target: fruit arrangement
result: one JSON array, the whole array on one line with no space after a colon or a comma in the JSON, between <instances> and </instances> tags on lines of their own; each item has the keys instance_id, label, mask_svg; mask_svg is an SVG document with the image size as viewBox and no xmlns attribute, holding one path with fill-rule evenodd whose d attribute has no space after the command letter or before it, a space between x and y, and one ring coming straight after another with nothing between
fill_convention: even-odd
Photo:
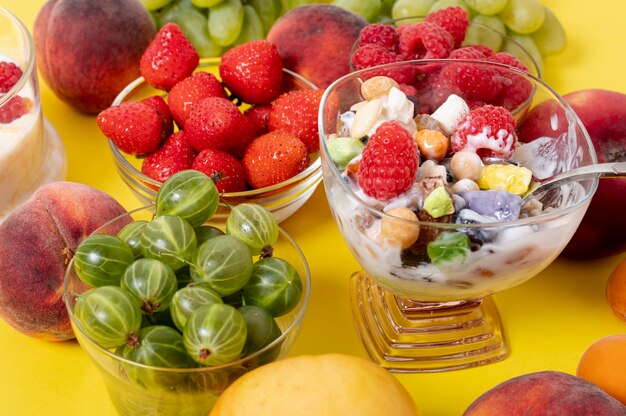
<instances>
[{"instance_id":1,"label":"fruit arrangement","mask_svg":"<svg viewBox=\"0 0 626 416\"><path fill-rule=\"evenodd\" d=\"M214 180L220 192L240 192L272 186L298 175L308 167L318 150L317 127L317 111L323 90L295 90L284 73L282 61L274 44L264 40L243 43L225 53L219 65L220 81L214 74L198 68L199 57L189 40L176 24L170 23L163 27L142 56L140 70L147 83L161 92L169 92L165 99L159 94L138 100L125 101L102 111L97 118L99 128L122 152L142 158L141 173L161 183L174 173L187 169L194 169L204 172Z\"/></svg>"},{"instance_id":2,"label":"fruit arrangement","mask_svg":"<svg viewBox=\"0 0 626 416\"><path fill-rule=\"evenodd\" d=\"M276 320L294 310L304 296L303 278L292 264L280 257L280 250L274 252L279 233L278 225L273 215L259 205L243 204L233 207L224 231L207 224L217 209L219 193L212 180L202 172L186 170L174 174L159 189L152 220L125 221L117 226L118 234L92 234L80 243L70 267L86 288L69 292L73 299L73 317L82 331L103 348L136 363L153 367L180 368L210 367L232 363L263 350L245 369L250 369L276 359L282 346L276 340L282 337L283 331ZM174 374L163 379L148 368L124 365L126 374L135 385L148 389L176 389L184 382ZM215 392L226 386L216 384Z\"/></svg>"}]
</instances>

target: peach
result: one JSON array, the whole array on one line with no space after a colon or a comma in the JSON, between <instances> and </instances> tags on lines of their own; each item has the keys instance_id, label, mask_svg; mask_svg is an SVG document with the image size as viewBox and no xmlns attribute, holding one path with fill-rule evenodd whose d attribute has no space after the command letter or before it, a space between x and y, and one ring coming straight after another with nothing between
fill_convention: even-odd
<instances>
[{"instance_id":1,"label":"peach","mask_svg":"<svg viewBox=\"0 0 626 416\"><path fill-rule=\"evenodd\" d=\"M38 67L43 78L54 93L62 100L81 112L90 113L97 113L111 105L117 94L131 81L139 76L139 61L144 51L156 34L156 28L149 14L138 0L48 0L38 12L34 25L33 36Z\"/></svg>"},{"instance_id":2,"label":"peach","mask_svg":"<svg viewBox=\"0 0 626 416\"><path fill-rule=\"evenodd\" d=\"M294 8L277 20L268 33L267 39L276 46L283 61L284 67L298 73L309 80L319 88L324 89L338 78L350 72L350 57L352 48L358 37L359 33L368 23L364 18L338 6L330 4L311 4Z\"/></svg>"},{"instance_id":3,"label":"peach","mask_svg":"<svg viewBox=\"0 0 626 416\"><path fill-rule=\"evenodd\" d=\"M464 412L464 416L499 415L514 415L537 416L549 415L556 416L616 416L626 414L626 407L596 385L582 378L558 371L542 371L516 377L499 384L477 398Z\"/></svg>"},{"instance_id":4,"label":"peach","mask_svg":"<svg viewBox=\"0 0 626 416\"><path fill-rule=\"evenodd\" d=\"M614 334L599 339L592 343L584 352L579 361L576 372L576 375L595 384L622 403L626 405L626 334Z\"/></svg>"},{"instance_id":5,"label":"peach","mask_svg":"<svg viewBox=\"0 0 626 416\"><path fill-rule=\"evenodd\" d=\"M53 182L40 188L24 203L13 211L0 225L0 317L17 330L29 336L52 341L68 340L74 337L62 297L64 276L67 265L80 242L104 223L126 212L118 202L107 194L87 185L70 182Z\"/></svg>"}]
</instances>

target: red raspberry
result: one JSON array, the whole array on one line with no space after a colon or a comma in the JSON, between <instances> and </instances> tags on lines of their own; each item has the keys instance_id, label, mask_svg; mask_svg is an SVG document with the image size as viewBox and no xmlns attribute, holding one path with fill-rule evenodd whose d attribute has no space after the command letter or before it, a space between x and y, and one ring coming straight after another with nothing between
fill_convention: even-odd
<instances>
[{"instance_id":1,"label":"red raspberry","mask_svg":"<svg viewBox=\"0 0 626 416\"><path fill-rule=\"evenodd\" d=\"M455 87L459 91L458 95L462 96L466 100L480 101L487 102L495 98L502 91L502 78L498 76L498 72L494 68L490 67L486 64L463 62L452 63L444 67L441 72L441 77ZM462 51L464 55L478 55L477 51L466 50L468 51ZM484 59L479 57L474 59Z\"/></svg>"},{"instance_id":2,"label":"red raspberry","mask_svg":"<svg viewBox=\"0 0 626 416\"><path fill-rule=\"evenodd\" d=\"M15 85L22 75L22 71L15 63L9 62L4 61L0 63L0 93L6 93L11 88Z\"/></svg>"},{"instance_id":3,"label":"red raspberry","mask_svg":"<svg viewBox=\"0 0 626 416\"><path fill-rule=\"evenodd\" d=\"M450 52L449 59L457 59L478 60L485 60L486 57L481 49L476 48L473 46L465 46L456 49Z\"/></svg>"},{"instance_id":4,"label":"red raspberry","mask_svg":"<svg viewBox=\"0 0 626 416\"><path fill-rule=\"evenodd\" d=\"M499 157L507 160L511 155L516 146L517 138L514 131L516 123L515 119L509 111L502 107L490 105L484 105L470 111L464 118L460 120L456 128L451 137L451 148L454 153L465 149L476 152L480 157Z\"/></svg>"},{"instance_id":5,"label":"red raspberry","mask_svg":"<svg viewBox=\"0 0 626 416\"><path fill-rule=\"evenodd\" d=\"M240 192L246 190L246 183L245 172L242 163L230 154L216 149L208 148L200 152L193 162L192 168L204 173L214 181L219 192Z\"/></svg>"},{"instance_id":6,"label":"red raspberry","mask_svg":"<svg viewBox=\"0 0 626 416\"><path fill-rule=\"evenodd\" d=\"M496 69L502 77L503 83L503 87L501 93L493 100L494 104L500 105L511 111L516 109L528 100L532 93L533 87L532 83L522 76L514 74L510 71ZM507 52L499 52L488 58L489 62L490 61L499 63L514 67L523 71L528 71L527 67L511 54Z\"/></svg>"},{"instance_id":7,"label":"red raspberry","mask_svg":"<svg viewBox=\"0 0 626 416\"><path fill-rule=\"evenodd\" d=\"M162 182L178 171L190 169L197 152L193 149L184 135L184 131L180 130L168 137L160 148L154 152L147 154L142 163L141 169L142 173L155 180Z\"/></svg>"},{"instance_id":8,"label":"red raspberry","mask_svg":"<svg viewBox=\"0 0 626 416\"><path fill-rule=\"evenodd\" d=\"M376 44L367 44L360 46L353 52L351 58L352 65L356 71L357 70L368 68L379 65L384 64L392 63L397 61L397 55L395 52L391 51L380 45Z\"/></svg>"},{"instance_id":9,"label":"red raspberry","mask_svg":"<svg viewBox=\"0 0 626 416\"><path fill-rule=\"evenodd\" d=\"M511 54L507 52L498 52L488 57L488 61L495 62L511 66L522 70L528 72L528 68L524 64Z\"/></svg>"},{"instance_id":10,"label":"red raspberry","mask_svg":"<svg viewBox=\"0 0 626 416\"><path fill-rule=\"evenodd\" d=\"M489 47L485 45L479 44L473 44L471 45L467 45L462 48L471 48L480 52L484 55L483 56L487 58L494 55L494 51Z\"/></svg>"},{"instance_id":11,"label":"red raspberry","mask_svg":"<svg viewBox=\"0 0 626 416\"><path fill-rule=\"evenodd\" d=\"M215 97L228 98L226 93L222 85L216 77L211 73L200 71L193 74L177 83L171 90L168 96L168 103L172 116L180 128L184 128L185 121L193 105L204 98L211 97Z\"/></svg>"},{"instance_id":12,"label":"red raspberry","mask_svg":"<svg viewBox=\"0 0 626 416\"><path fill-rule=\"evenodd\" d=\"M5 103L0 109L0 124L7 124L19 118L28 112L32 106L32 103L30 99L19 96L14 96Z\"/></svg>"},{"instance_id":13,"label":"red raspberry","mask_svg":"<svg viewBox=\"0 0 626 416\"><path fill-rule=\"evenodd\" d=\"M452 7L452 6L434 11L426 16L425 21L436 24L440 26L450 33L454 40L454 44L456 48L460 47L465 38L467 29L469 24L468 14L466 10L460 7Z\"/></svg>"},{"instance_id":14,"label":"red raspberry","mask_svg":"<svg viewBox=\"0 0 626 416\"><path fill-rule=\"evenodd\" d=\"M384 201L390 200L400 195L409 189L415 181L418 164L418 157L417 148L414 141L406 130L397 121L388 121L381 124L370 138L363 151L358 173L358 183L366 195Z\"/></svg>"},{"instance_id":15,"label":"red raspberry","mask_svg":"<svg viewBox=\"0 0 626 416\"><path fill-rule=\"evenodd\" d=\"M374 23L363 28L359 34L357 45L362 46L366 44L376 44L382 46L386 49L397 53L399 37L394 27L392 26L379 23Z\"/></svg>"},{"instance_id":16,"label":"red raspberry","mask_svg":"<svg viewBox=\"0 0 626 416\"><path fill-rule=\"evenodd\" d=\"M450 34L443 28L433 23L424 21L414 24L408 24L400 25L397 29L399 36L399 49L400 53L405 60L420 59L430 59L447 58L454 47L454 40Z\"/></svg>"}]
</instances>

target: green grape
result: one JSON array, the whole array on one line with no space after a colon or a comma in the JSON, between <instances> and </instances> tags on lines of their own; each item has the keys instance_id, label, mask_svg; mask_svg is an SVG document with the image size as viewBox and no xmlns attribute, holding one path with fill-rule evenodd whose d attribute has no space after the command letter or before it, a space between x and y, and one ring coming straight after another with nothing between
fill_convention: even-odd
<instances>
[{"instance_id":1,"label":"green grape","mask_svg":"<svg viewBox=\"0 0 626 416\"><path fill-rule=\"evenodd\" d=\"M205 366L224 364L239 359L246 341L247 333L246 323L240 312L230 305L215 303L202 306L192 313L183 331L183 340L187 353L198 363Z\"/></svg>"},{"instance_id":2,"label":"green grape","mask_svg":"<svg viewBox=\"0 0 626 416\"><path fill-rule=\"evenodd\" d=\"M433 264L438 265L448 262L453 261L457 262L465 259L470 251L470 241L468 235L458 232L442 232L435 239L427 244L427 252L430 259Z\"/></svg>"},{"instance_id":3,"label":"green grape","mask_svg":"<svg viewBox=\"0 0 626 416\"><path fill-rule=\"evenodd\" d=\"M246 245L237 239L229 235L215 237L203 243L198 249L192 259L191 274L193 281L200 283L205 283L222 297L235 293L247 283L253 268L252 258Z\"/></svg>"},{"instance_id":4,"label":"green grape","mask_svg":"<svg viewBox=\"0 0 626 416\"><path fill-rule=\"evenodd\" d=\"M504 9L500 12L499 16L507 27L518 34L525 35L532 33L540 28L545 18L545 11L543 5L537 0L509 0Z\"/></svg>"},{"instance_id":5,"label":"green grape","mask_svg":"<svg viewBox=\"0 0 626 416\"><path fill-rule=\"evenodd\" d=\"M191 0L191 3L195 6L201 8L209 8L214 6L224 1L225 0Z\"/></svg>"},{"instance_id":6,"label":"green grape","mask_svg":"<svg viewBox=\"0 0 626 416\"><path fill-rule=\"evenodd\" d=\"M177 172L168 178L162 185L156 195L155 208L157 216L166 215L175 215L187 221L193 228L201 225L214 215L218 207L219 193L213 181L205 174L196 170L189 169Z\"/></svg>"},{"instance_id":7,"label":"green grape","mask_svg":"<svg viewBox=\"0 0 626 416\"><path fill-rule=\"evenodd\" d=\"M464 0L468 6L479 14L490 16L497 14L502 11L507 4L508 0Z\"/></svg>"},{"instance_id":8,"label":"green grape","mask_svg":"<svg viewBox=\"0 0 626 416\"><path fill-rule=\"evenodd\" d=\"M135 365L128 363L122 363L125 372L132 382L147 389L172 389L185 377L183 373L153 369L145 366L165 368L189 368L194 367L194 363L186 352L181 333L167 326L153 325L141 329L137 335L138 340L136 344L126 344L117 353L124 358L142 365Z\"/></svg>"},{"instance_id":9,"label":"green grape","mask_svg":"<svg viewBox=\"0 0 626 416\"><path fill-rule=\"evenodd\" d=\"M173 270L170 267L158 260L145 258L137 260L128 266L121 278L120 286L135 296L140 300L143 313L147 315L152 315L152 313L166 310L169 306L173 296L178 288L178 282Z\"/></svg>"},{"instance_id":10,"label":"green grape","mask_svg":"<svg viewBox=\"0 0 626 416\"><path fill-rule=\"evenodd\" d=\"M411 17L426 16L436 0L397 0L393 5L391 12L391 17L394 19L403 19ZM405 23L409 24L416 23L424 19L422 18L416 18L414 19L407 19L402 21L403 25Z\"/></svg>"},{"instance_id":11,"label":"green grape","mask_svg":"<svg viewBox=\"0 0 626 416\"><path fill-rule=\"evenodd\" d=\"M278 9L277 4L274 0L249 0L248 3L254 9L262 24L263 28L264 35L266 35L269 31L278 17L280 12L280 4L278 1Z\"/></svg>"},{"instance_id":12,"label":"green grape","mask_svg":"<svg viewBox=\"0 0 626 416\"><path fill-rule=\"evenodd\" d=\"M128 244L132 251L135 258L136 259L142 256L141 245L141 234L143 230L148 221L140 220L129 223L118 232L117 237Z\"/></svg>"},{"instance_id":13,"label":"green grape","mask_svg":"<svg viewBox=\"0 0 626 416\"><path fill-rule=\"evenodd\" d=\"M207 240L216 236L226 234L222 230L216 227L208 225L202 225L194 229L196 235L198 246Z\"/></svg>"},{"instance_id":14,"label":"green grape","mask_svg":"<svg viewBox=\"0 0 626 416\"><path fill-rule=\"evenodd\" d=\"M109 349L115 349L128 342L132 342L141 326L142 320L142 315L138 301L131 294L117 286L101 286L84 292L78 297L74 309L74 316L81 327L88 336L103 347Z\"/></svg>"},{"instance_id":15,"label":"green grape","mask_svg":"<svg viewBox=\"0 0 626 416\"><path fill-rule=\"evenodd\" d=\"M563 51L567 43L567 37L564 29L559 20L550 9L544 6L545 14L545 18L541 27L530 35L534 43L543 57L545 57L559 53Z\"/></svg>"},{"instance_id":16,"label":"green grape","mask_svg":"<svg viewBox=\"0 0 626 416\"><path fill-rule=\"evenodd\" d=\"M172 0L140 0L141 4L149 11L155 11L164 7L170 4Z\"/></svg>"},{"instance_id":17,"label":"green grape","mask_svg":"<svg viewBox=\"0 0 626 416\"><path fill-rule=\"evenodd\" d=\"M243 25L238 37L233 44L233 46L256 40L264 39L265 34L264 31L263 24L254 8L249 5L243 5L244 13L244 18Z\"/></svg>"},{"instance_id":18,"label":"green grape","mask_svg":"<svg viewBox=\"0 0 626 416\"><path fill-rule=\"evenodd\" d=\"M300 6L317 3L315 0L281 0L282 8L283 12L285 12ZM328 1L324 1L321 3L328 3Z\"/></svg>"},{"instance_id":19,"label":"green grape","mask_svg":"<svg viewBox=\"0 0 626 416\"><path fill-rule=\"evenodd\" d=\"M244 243L249 249L251 255L267 254L271 254L273 249L272 246L276 243L279 231L278 224L274 215L265 208L257 204L247 203L243 203L233 207L226 221L226 233L235 237Z\"/></svg>"},{"instance_id":20,"label":"green grape","mask_svg":"<svg viewBox=\"0 0 626 416\"><path fill-rule=\"evenodd\" d=\"M210 36L214 42L220 46L228 46L232 44L237 40L242 28L244 17L244 10L241 0L224 0L224 1L209 9L208 24L208 29Z\"/></svg>"},{"instance_id":21,"label":"green grape","mask_svg":"<svg viewBox=\"0 0 626 416\"><path fill-rule=\"evenodd\" d=\"M431 7L428 13L431 13L435 11L449 7L460 7L467 11L469 16L470 11L469 9L463 0L437 0Z\"/></svg>"},{"instance_id":22,"label":"green grape","mask_svg":"<svg viewBox=\"0 0 626 416\"><path fill-rule=\"evenodd\" d=\"M370 22L375 21L379 15L381 11L382 3L380 0L333 0L332 4L336 5L361 16Z\"/></svg>"},{"instance_id":23,"label":"green grape","mask_svg":"<svg viewBox=\"0 0 626 416\"><path fill-rule=\"evenodd\" d=\"M170 313L175 326L182 331L190 315L201 306L211 303L223 303L222 298L205 284L192 284L180 289L175 293L170 306Z\"/></svg>"},{"instance_id":24,"label":"green grape","mask_svg":"<svg viewBox=\"0 0 626 416\"><path fill-rule=\"evenodd\" d=\"M103 234L95 234L88 237L80 243L74 255L74 269L79 278L86 284L94 287L119 284L122 274L128 265L134 261L134 256L130 246L119 238L114 236Z\"/></svg>"},{"instance_id":25,"label":"green grape","mask_svg":"<svg viewBox=\"0 0 626 416\"><path fill-rule=\"evenodd\" d=\"M510 53L520 60L532 72L535 72L531 69L537 67L538 75L543 72L543 60L539 50L530 36L521 35L510 32L506 33L510 39L505 39L502 50ZM525 50L526 53L522 52Z\"/></svg>"},{"instance_id":26,"label":"green grape","mask_svg":"<svg viewBox=\"0 0 626 416\"><path fill-rule=\"evenodd\" d=\"M159 260L169 266L174 270L179 269L189 262L197 246L196 238L194 230L185 220L177 216L169 215L164 215L156 218L146 225L142 233L141 240L142 250L144 257Z\"/></svg>"},{"instance_id":27,"label":"green grape","mask_svg":"<svg viewBox=\"0 0 626 416\"><path fill-rule=\"evenodd\" d=\"M286 261L282 259L274 257L269 257L260 260L255 263L248 283L243 289L243 296L245 305L254 305L262 307L266 310L273 316L280 316L289 312L297 305L301 298L303 289L302 282L298 273L292 265Z\"/></svg>"},{"instance_id":28,"label":"green grape","mask_svg":"<svg viewBox=\"0 0 626 416\"><path fill-rule=\"evenodd\" d=\"M474 16L471 21L471 23L467 30L465 39L463 43L465 45L480 44L487 46L496 52L499 51L502 46L506 32L506 28L500 19L495 16L487 16L478 14Z\"/></svg>"},{"instance_id":29,"label":"green grape","mask_svg":"<svg viewBox=\"0 0 626 416\"><path fill-rule=\"evenodd\" d=\"M178 8L175 13L169 13L161 18L162 23L169 22L176 23L187 37L201 57L213 57L220 56L222 52L222 48L211 40L208 31L208 19L205 13L191 7L191 8Z\"/></svg>"},{"instance_id":30,"label":"green grape","mask_svg":"<svg viewBox=\"0 0 626 416\"><path fill-rule=\"evenodd\" d=\"M242 353L244 357L262 349L280 337L282 333L275 320L266 310L260 307L251 305L247 305L239 308L239 310L245 320L247 328L247 337L244 349ZM276 352L280 351L279 347Z\"/></svg>"},{"instance_id":31,"label":"green grape","mask_svg":"<svg viewBox=\"0 0 626 416\"><path fill-rule=\"evenodd\" d=\"M397 0L382 0L381 3L381 8L380 12L382 15L391 16L391 12L394 4Z\"/></svg>"},{"instance_id":32,"label":"green grape","mask_svg":"<svg viewBox=\"0 0 626 416\"><path fill-rule=\"evenodd\" d=\"M166 24L166 23L174 21L179 12L183 10L191 9L203 12L203 10L198 8L191 3L191 0L175 0L167 6L160 10L155 13L157 17L158 24L156 26L160 28Z\"/></svg>"}]
</instances>

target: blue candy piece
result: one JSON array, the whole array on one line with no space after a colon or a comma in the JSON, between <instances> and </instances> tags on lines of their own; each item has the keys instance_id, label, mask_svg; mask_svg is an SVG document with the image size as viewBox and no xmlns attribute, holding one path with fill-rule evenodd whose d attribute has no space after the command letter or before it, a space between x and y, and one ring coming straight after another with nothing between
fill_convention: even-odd
<instances>
[{"instance_id":1,"label":"blue candy piece","mask_svg":"<svg viewBox=\"0 0 626 416\"><path fill-rule=\"evenodd\" d=\"M475 191L466 191L458 193L467 203L467 208L472 210L481 215L491 217L498 221L512 221L518 219L520 212L522 198L518 195L504 191L498 190L479 190Z\"/></svg>"}]
</instances>

